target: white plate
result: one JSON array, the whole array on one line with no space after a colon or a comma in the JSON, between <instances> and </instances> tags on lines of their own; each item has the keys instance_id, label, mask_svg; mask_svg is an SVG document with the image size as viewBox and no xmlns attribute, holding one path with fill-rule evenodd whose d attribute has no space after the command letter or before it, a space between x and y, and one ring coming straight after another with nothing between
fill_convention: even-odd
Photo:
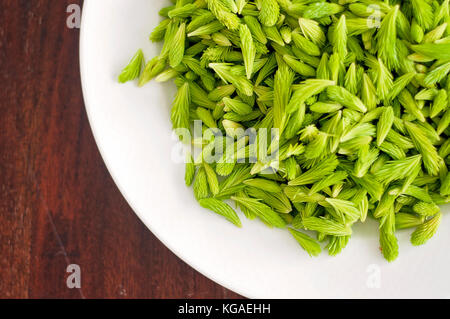
<instances>
[{"instance_id":1,"label":"white plate","mask_svg":"<svg viewBox=\"0 0 450 319\"><path fill-rule=\"evenodd\" d=\"M158 10L169 4L169 0L110 0L106 1L86 0L84 5L80 53L83 88L88 115L98 146L110 172L125 198L150 230L172 251L195 269L220 284L242 295L253 298L371 298L450 297L450 267L450 219L444 216L440 232L422 248L409 245L409 231L399 232L400 256L394 263L387 263L379 252L377 225L374 221L358 226L347 248L338 257L330 257L324 252L319 258L310 258L285 231L268 228L258 221L247 221L242 215L243 229L239 229L218 216L201 208L194 199L192 190L184 186L184 165L173 163L171 154L176 142L172 137L169 116L170 105L175 91L172 84L160 84L152 82L140 90L134 82L122 86L116 82L118 74L138 48L143 48L147 59L157 55L160 47L148 41L149 32L160 22Z\"/></svg>"}]
</instances>

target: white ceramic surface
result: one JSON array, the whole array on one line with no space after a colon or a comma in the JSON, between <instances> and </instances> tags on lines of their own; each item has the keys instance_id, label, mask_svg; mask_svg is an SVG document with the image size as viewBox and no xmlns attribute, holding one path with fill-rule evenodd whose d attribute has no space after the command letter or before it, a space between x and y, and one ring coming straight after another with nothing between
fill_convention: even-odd
<instances>
[{"instance_id":1,"label":"white ceramic surface","mask_svg":"<svg viewBox=\"0 0 450 319\"><path fill-rule=\"evenodd\" d=\"M81 37L81 73L86 106L92 128L101 153L112 176L126 199L150 230L173 252L197 270L218 283L242 295L253 298L367 298L450 297L450 255L448 245L450 241L450 218L444 215L441 231L424 247L414 247L409 244L409 231L400 231L400 257L393 263L387 263L379 252L377 224L370 221L356 228L347 248L338 257L329 257L325 252L319 258L310 258L285 231L267 228L259 221L248 221L241 215L244 229L238 229L220 217L201 208L194 199L192 190L184 186L184 165L173 163L171 154L176 141L172 136L169 116L170 104L175 92L172 84L160 84L153 82L140 89L133 82L121 86L116 80L121 69L138 48L143 48L147 59L157 54L161 46L151 44L148 40L149 33L160 21L158 10L168 4L169 0L85 0Z\"/></svg>"}]
</instances>

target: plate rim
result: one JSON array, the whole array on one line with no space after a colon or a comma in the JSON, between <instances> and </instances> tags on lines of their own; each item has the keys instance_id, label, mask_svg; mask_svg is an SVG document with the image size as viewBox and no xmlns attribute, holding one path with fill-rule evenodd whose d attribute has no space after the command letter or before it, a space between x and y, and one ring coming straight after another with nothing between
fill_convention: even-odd
<instances>
[{"instance_id":1,"label":"plate rim","mask_svg":"<svg viewBox=\"0 0 450 319\"><path fill-rule=\"evenodd\" d=\"M99 114L95 115L94 111L97 104L92 102L96 100L94 91L87 86L87 82L92 82L90 77L87 76L88 73L85 62L91 59L88 48L85 45L92 34L86 29L95 23L95 18L99 16L97 10L92 10L93 6L93 0L85 0L83 5L82 14L82 21L79 40L79 60L81 83L86 112L93 136L106 167L110 175L123 197L136 215L142 222L155 236L159 241L186 264L204 276L216 283L247 298L260 298L269 292L270 298L278 299L282 298L295 299L329 298L333 299L348 298L353 296L347 292L343 292L337 295L331 295L326 291L314 290L313 296L308 294L312 288L311 286L299 294L291 295L275 296L268 291L264 292L256 290L251 286L246 286L234 281L230 276L214 272L214 269L203 263L198 258L183 250L183 246L178 245L173 240L173 236L164 233L164 230L154 226L143 209L139 210L137 204L131 200L130 193L124 185L120 183L117 173L112 164L113 158L104 142L105 138L101 139L102 134L99 125L94 123L101 122ZM406 291L393 291L390 293L384 289L379 290L388 294L387 298L393 299L400 298L404 298L409 293ZM373 298L378 299L387 297L363 293L355 298ZM410 295L419 296L427 298L422 292ZM395 264L391 264L393 270L400 260ZM443 290L437 289L435 290L441 294ZM427 294L431 293L427 286Z\"/></svg>"}]
</instances>

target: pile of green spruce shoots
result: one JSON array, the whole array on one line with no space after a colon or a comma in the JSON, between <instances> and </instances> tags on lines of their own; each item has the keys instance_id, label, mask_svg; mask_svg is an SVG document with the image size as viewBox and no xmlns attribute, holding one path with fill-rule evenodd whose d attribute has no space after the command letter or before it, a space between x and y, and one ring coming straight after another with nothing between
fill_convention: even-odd
<instances>
[{"instance_id":1,"label":"pile of green spruce shoots","mask_svg":"<svg viewBox=\"0 0 450 319\"><path fill-rule=\"evenodd\" d=\"M267 174L270 164L241 162L249 153L244 149L236 150L231 160L212 163L189 156L185 178L187 186L193 184L195 196L200 204L241 227L241 221L233 207L239 208L248 219L258 218L270 227L287 228L304 250L312 256L320 254L322 241L331 256L344 250L351 236L353 224L365 221L368 216L379 221L380 251L389 262L398 257L397 229L415 228L410 238L413 245L422 245L435 234L441 221L440 205L448 203L450 192L449 156L450 92L450 33L449 1L415 0L400 1L346 0L327 1L307 0L172 0L173 5L159 11L163 19L150 36L152 42L164 42L160 55L146 62L140 49L119 77L121 83L138 79L140 87L153 79L162 82L174 79L178 89L171 111L172 127L190 129L194 121L201 120L204 127L219 130L237 141L243 136L232 136L233 129L262 128L279 129L277 169Z\"/></svg>"}]
</instances>

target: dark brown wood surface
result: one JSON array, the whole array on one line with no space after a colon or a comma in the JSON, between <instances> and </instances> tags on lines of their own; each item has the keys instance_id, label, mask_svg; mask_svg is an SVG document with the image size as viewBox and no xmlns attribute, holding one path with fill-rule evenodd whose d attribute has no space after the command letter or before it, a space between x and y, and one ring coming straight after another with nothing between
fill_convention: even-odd
<instances>
[{"instance_id":1,"label":"dark brown wood surface","mask_svg":"<svg viewBox=\"0 0 450 319\"><path fill-rule=\"evenodd\" d=\"M239 296L214 283L193 270L164 247L140 221L127 204L115 186L99 154L89 126L84 107L79 76L78 53L79 30L66 27L66 9L69 4L82 4L82 0L0 0L0 250L0 298L235 298ZM81 268L81 289L69 289L66 284L68 264L78 264Z\"/></svg>"}]
</instances>

